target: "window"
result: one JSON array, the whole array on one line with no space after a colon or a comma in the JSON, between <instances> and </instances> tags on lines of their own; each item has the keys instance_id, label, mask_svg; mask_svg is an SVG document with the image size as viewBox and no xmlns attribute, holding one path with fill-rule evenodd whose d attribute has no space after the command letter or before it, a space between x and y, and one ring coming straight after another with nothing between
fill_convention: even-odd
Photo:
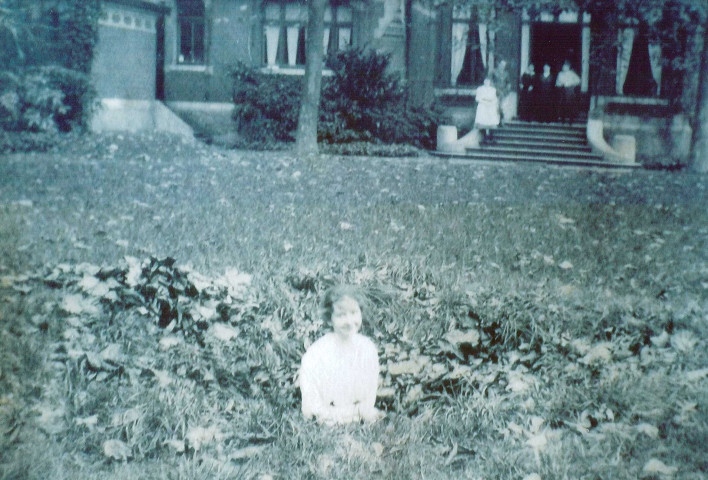
<instances>
[{"instance_id":1,"label":"window","mask_svg":"<svg viewBox=\"0 0 708 480\"><path fill-rule=\"evenodd\" d=\"M661 95L662 77L662 60L661 47L656 40L650 39L647 32L633 26L628 26L619 30L619 44L617 60L616 91L618 95L631 95L648 97Z\"/></svg>"},{"instance_id":2,"label":"window","mask_svg":"<svg viewBox=\"0 0 708 480\"><path fill-rule=\"evenodd\" d=\"M205 10L203 0L178 0L177 4L178 10L178 50L177 63L181 64L202 65L206 64L206 54L205 41L206 37L205 20Z\"/></svg>"},{"instance_id":3,"label":"window","mask_svg":"<svg viewBox=\"0 0 708 480\"><path fill-rule=\"evenodd\" d=\"M264 4L264 29L263 34L264 50L263 63L269 67L282 66L298 67L305 64L305 43L308 14L307 4L302 2L282 0L270 0ZM332 4L326 8L324 22L323 49L328 53L345 49L352 45L352 11L350 7L336 4Z\"/></svg>"},{"instance_id":4,"label":"window","mask_svg":"<svg viewBox=\"0 0 708 480\"><path fill-rule=\"evenodd\" d=\"M455 5L453 9L451 42L450 85L462 85L475 86L480 84L484 78L487 67L487 45L489 40L493 40L493 31L487 31L486 24L476 22L472 14L472 7L468 5Z\"/></svg>"}]
</instances>

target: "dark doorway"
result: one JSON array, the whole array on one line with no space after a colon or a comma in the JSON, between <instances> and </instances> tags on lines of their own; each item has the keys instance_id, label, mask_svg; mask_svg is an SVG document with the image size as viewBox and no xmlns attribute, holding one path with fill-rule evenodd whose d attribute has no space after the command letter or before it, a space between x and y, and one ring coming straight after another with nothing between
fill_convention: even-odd
<instances>
[{"instance_id":1,"label":"dark doorway","mask_svg":"<svg viewBox=\"0 0 708 480\"><path fill-rule=\"evenodd\" d=\"M554 75L560 70L565 60L569 60L572 68L579 76L581 71L582 55L582 26L578 24L550 23L546 22L536 22L532 24L530 51L530 62L534 64L537 72L542 72L544 64L549 64Z\"/></svg>"},{"instance_id":2,"label":"dark doorway","mask_svg":"<svg viewBox=\"0 0 708 480\"><path fill-rule=\"evenodd\" d=\"M165 21L163 15L159 15L156 24L156 100L165 101L165 91L164 87L165 81L164 65L165 61L165 32L164 25Z\"/></svg>"}]
</instances>

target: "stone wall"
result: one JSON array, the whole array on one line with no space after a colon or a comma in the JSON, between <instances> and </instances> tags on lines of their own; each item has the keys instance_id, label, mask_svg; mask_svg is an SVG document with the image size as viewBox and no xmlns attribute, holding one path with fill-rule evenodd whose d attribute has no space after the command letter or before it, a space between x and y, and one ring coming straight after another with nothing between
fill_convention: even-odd
<instances>
[{"instance_id":1,"label":"stone wall","mask_svg":"<svg viewBox=\"0 0 708 480\"><path fill-rule=\"evenodd\" d=\"M602 114L604 133L609 144L615 135L629 135L636 138L636 160L645 166L652 167L664 167L680 165L684 165L688 162L692 130L686 116L680 113L665 113L671 110L666 100L652 98L614 97L601 97L597 107ZM627 105L639 106L637 114L630 114L612 106Z\"/></svg>"}]
</instances>

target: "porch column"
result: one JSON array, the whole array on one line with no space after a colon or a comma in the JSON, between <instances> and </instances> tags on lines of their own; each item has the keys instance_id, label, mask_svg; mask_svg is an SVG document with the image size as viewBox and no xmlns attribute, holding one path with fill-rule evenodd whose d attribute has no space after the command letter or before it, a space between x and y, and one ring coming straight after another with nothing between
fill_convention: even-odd
<instances>
[{"instance_id":1,"label":"porch column","mask_svg":"<svg viewBox=\"0 0 708 480\"><path fill-rule=\"evenodd\" d=\"M521 37L520 60L520 75L523 75L526 71L529 64L530 36L530 26L528 21L524 19L521 29Z\"/></svg>"},{"instance_id":2,"label":"porch column","mask_svg":"<svg viewBox=\"0 0 708 480\"><path fill-rule=\"evenodd\" d=\"M584 12L583 17L582 40L582 55L581 78L581 90L584 94L588 91L589 85L590 51L590 41L591 37L590 24L590 14Z\"/></svg>"}]
</instances>

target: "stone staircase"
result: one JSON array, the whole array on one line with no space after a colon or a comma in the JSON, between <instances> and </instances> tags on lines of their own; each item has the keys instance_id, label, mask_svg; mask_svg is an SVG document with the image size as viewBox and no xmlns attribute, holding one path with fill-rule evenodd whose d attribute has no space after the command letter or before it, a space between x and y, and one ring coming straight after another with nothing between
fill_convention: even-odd
<instances>
[{"instance_id":1,"label":"stone staircase","mask_svg":"<svg viewBox=\"0 0 708 480\"><path fill-rule=\"evenodd\" d=\"M587 141L586 134L586 122L580 122L571 124L563 123L550 123L528 122L515 120L506 123L494 131L491 139L484 139L478 148L467 148L464 153L446 154L442 152L436 152L441 156L450 156L474 160L539 162L544 163L568 165L610 167L621 167L626 168L631 165L609 162L600 155L593 153Z\"/></svg>"}]
</instances>

